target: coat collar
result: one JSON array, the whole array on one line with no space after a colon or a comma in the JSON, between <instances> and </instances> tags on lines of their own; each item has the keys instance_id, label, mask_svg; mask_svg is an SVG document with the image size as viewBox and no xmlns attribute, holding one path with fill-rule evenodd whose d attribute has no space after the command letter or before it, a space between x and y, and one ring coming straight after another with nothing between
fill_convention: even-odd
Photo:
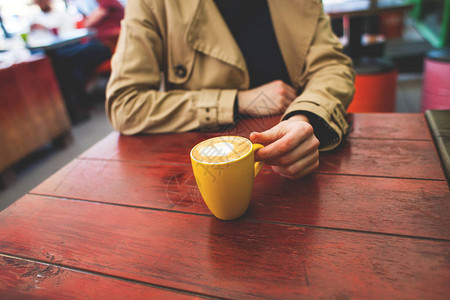
<instances>
[{"instance_id":1,"label":"coat collar","mask_svg":"<svg viewBox=\"0 0 450 300\"><path fill-rule=\"evenodd\" d=\"M304 68L306 57L316 31L319 17L322 9L322 5L319 0L268 0L272 21L279 46L292 83L298 89L299 79L302 75Z\"/></svg>"},{"instance_id":2,"label":"coat collar","mask_svg":"<svg viewBox=\"0 0 450 300\"><path fill-rule=\"evenodd\" d=\"M246 72L247 70L246 64L243 56L239 48L227 26L221 14L213 0L197 0L198 3L196 12L185 36L187 44L191 46L193 49L232 65Z\"/></svg>"},{"instance_id":3,"label":"coat collar","mask_svg":"<svg viewBox=\"0 0 450 300\"><path fill-rule=\"evenodd\" d=\"M303 69L304 60L313 37L321 9L320 1L316 0L268 0L269 9L278 43L292 83L295 85ZM234 66L242 71L248 76L248 72L244 57L213 0L194 0L195 4L197 8L185 36L185 41L191 48L229 64ZM191 1L181 1L185 4Z\"/></svg>"}]
</instances>

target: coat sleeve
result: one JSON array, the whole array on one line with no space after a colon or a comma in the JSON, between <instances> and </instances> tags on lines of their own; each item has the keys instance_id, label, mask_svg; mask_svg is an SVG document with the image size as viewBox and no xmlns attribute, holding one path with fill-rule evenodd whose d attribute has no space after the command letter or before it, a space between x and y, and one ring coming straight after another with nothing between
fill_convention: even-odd
<instances>
[{"instance_id":1,"label":"coat sleeve","mask_svg":"<svg viewBox=\"0 0 450 300\"><path fill-rule=\"evenodd\" d=\"M160 91L161 73L164 69L164 44L163 35L157 23L150 1L128 0L127 6L116 51L112 59L112 70L106 93L106 109L109 120L115 129L124 134L175 132L188 131L196 129L216 129L221 125L233 123L233 108L236 96L238 90L205 89L196 91L174 90L167 92Z\"/></svg>"},{"instance_id":2,"label":"coat sleeve","mask_svg":"<svg viewBox=\"0 0 450 300\"><path fill-rule=\"evenodd\" d=\"M299 86L303 87L303 92L297 97L284 114L283 119L287 119L295 114L302 113L308 116L313 127L316 135L320 142L320 150L330 150L339 145L343 137L347 133L348 127L346 119L346 110L352 100L354 92L354 73L351 59L342 53L342 46L337 38L333 33L330 26L329 17L325 15L322 8L313 38L307 54L303 74L300 80Z\"/></svg>"}]
</instances>

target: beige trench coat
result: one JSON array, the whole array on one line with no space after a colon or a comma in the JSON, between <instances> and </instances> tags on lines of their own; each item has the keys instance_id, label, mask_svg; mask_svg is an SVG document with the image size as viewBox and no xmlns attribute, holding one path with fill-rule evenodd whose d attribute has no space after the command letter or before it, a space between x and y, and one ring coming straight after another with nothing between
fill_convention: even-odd
<instances>
[{"instance_id":1,"label":"beige trench coat","mask_svg":"<svg viewBox=\"0 0 450 300\"><path fill-rule=\"evenodd\" d=\"M242 54L213 0L128 0L116 51L112 60L112 74L108 84L106 108L108 116L115 129L124 134L175 132L199 129L216 129L221 125L232 123L234 102L238 91L249 88L249 74ZM347 108L352 99L354 90L354 75L350 59L341 53L342 47L330 28L329 19L323 12L320 0L268 0L269 7L275 32L293 87L299 91L299 95L286 111L284 117L294 112L307 111L321 118L328 129L334 131L333 141L321 141L322 150L332 149L337 146L348 127L345 117ZM162 81L166 88L160 88Z\"/></svg>"}]
</instances>

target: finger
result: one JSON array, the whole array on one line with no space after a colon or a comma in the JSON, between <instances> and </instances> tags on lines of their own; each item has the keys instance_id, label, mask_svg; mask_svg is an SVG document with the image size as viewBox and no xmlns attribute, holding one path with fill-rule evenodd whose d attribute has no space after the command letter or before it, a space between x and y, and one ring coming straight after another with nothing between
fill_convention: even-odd
<instances>
[{"instance_id":1,"label":"finger","mask_svg":"<svg viewBox=\"0 0 450 300\"><path fill-rule=\"evenodd\" d=\"M312 127L308 124L305 126L300 126L295 128L286 126L282 121L280 124L276 125L273 129L277 128L279 134L274 135L272 139L265 139L266 132L260 133L255 136L257 142L265 144L267 146L260 150L258 156L263 160L267 160L274 159L290 152L296 147L305 141L309 136L313 135L313 131Z\"/></svg>"},{"instance_id":2,"label":"finger","mask_svg":"<svg viewBox=\"0 0 450 300\"><path fill-rule=\"evenodd\" d=\"M291 103L297 96L294 89L289 86L286 87L289 87L285 89L285 92L283 96L284 96L289 100L290 100Z\"/></svg>"},{"instance_id":3,"label":"finger","mask_svg":"<svg viewBox=\"0 0 450 300\"><path fill-rule=\"evenodd\" d=\"M292 99L287 97L283 97L281 101L282 104L284 109L285 109L292 103L294 99Z\"/></svg>"},{"instance_id":4,"label":"finger","mask_svg":"<svg viewBox=\"0 0 450 300\"><path fill-rule=\"evenodd\" d=\"M280 124L277 124L277 125L265 131L261 132L252 132L250 135L250 140L254 143L260 143L266 145L267 145L277 140L283 136L283 132L280 127Z\"/></svg>"},{"instance_id":5,"label":"finger","mask_svg":"<svg viewBox=\"0 0 450 300\"><path fill-rule=\"evenodd\" d=\"M294 176L291 176L284 174L279 173L280 176L285 177L291 179L296 179L301 178L307 175L308 175L314 171L317 167L316 165L311 165L309 166L308 166L299 173Z\"/></svg>"},{"instance_id":6,"label":"finger","mask_svg":"<svg viewBox=\"0 0 450 300\"><path fill-rule=\"evenodd\" d=\"M286 92L278 94L273 98L272 106L277 113L281 113L285 111L287 107L291 104L294 99L295 98L291 98L291 96L286 95Z\"/></svg>"},{"instance_id":7,"label":"finger","mask_svg":"<svg viewBox=\"0 0 450 300\"><path fill-rule=\"evenodd\" d=\"M271 144L275 141L281 138L284 134L280 125L281 124L277 124L277 125L263 132L252 132L250 135L250 140L254 143L259 143L265 145L269 145ZM265 149L266 148L262 148L255 153L255 160L259 161L264 160L266 159L267 155L264 155L264 151L263 151L261 156L261 150Z\"/></svg>"},{"instance_id":8,"label":"finger","mask_svg":"<svg viewBox=\"0 0 450 300\"><path fill-rule=\"evenodd\" d=\"M313 152L308 155L295 163L288 166L272 166L272 169L276 172L285 177L294 178L298 178L303 176L309 173L315 169L319 166L319 155L318 150L317 152Z\"/></svg>"},{"instance_id":9,"label":"finger","mask_svg":"<svg viewBox=\"0 0 450 300\"><path fill-rule=\"evenodd\" d=\"M295 99L296 95L296 90L291 86L283 82L283 87L285 88L286 92L288 92L291 96L292 94Z\"/></svg>"},{"instance_id":10,"label":"finger","mask_svg":"<svg viewBox=\"0 0 450 300\"><path fill-rule=\"evenodd\" d=\"M266 163L271 165L278 166L288 166L298 161L314 152L318 152L318 148L320 143L317 138L313 134L305 140L305 141L301 143L291 151L280 156L266 160Z\"/></svg>"},{"instance_id":11,"label":"finger","mask_svg":"<svg viewBox=\"0 0 450 300\"><path fill-rule=\"evenodd\" d=\"M275 93L276 94L286 97L290 100L292 100L296 98L296 90L291 86L287 84L281 80L275 80L265 85L270 89L275 88L276 88Z\"/></svg>"}]
</instances>

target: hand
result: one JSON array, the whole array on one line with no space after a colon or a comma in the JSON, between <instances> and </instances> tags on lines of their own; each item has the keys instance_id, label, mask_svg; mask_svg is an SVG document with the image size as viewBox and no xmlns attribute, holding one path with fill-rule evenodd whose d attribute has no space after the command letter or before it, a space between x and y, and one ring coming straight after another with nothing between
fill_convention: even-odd
<instances>
[{"instance_id":1,"label":"hand","mask_svg":"<svg viewBox=\"0 0 450 300\"><path fill-rule=\"evenodd\" d=\"M260 143L266 146L255 153L255 160L259 161L264 160L266 164L272 165L272 169L281 175L292 179L302 177L308 174L318 167L319 163L319 151L318 153L319 141L315 136L312 127L308 122L307 117L302 115L296 115L286 120L281 122L275 126L268 130L260 133L256 132L251 133L250 138L253 143Z\"/></svg>"},{"instance_id":2,"label":"hand","mask_svg":"<svg viewBox=\"0 0 450 300\"><path fill-rule=\"evenodd\" d=\"M296 92L294 88L280 80L276 80L253 89L238 92L237 98L238 96L239 113L254 116L265 116L279 114L285 111L286 109L296 97Z\"/></svg>"}]
</instances>

